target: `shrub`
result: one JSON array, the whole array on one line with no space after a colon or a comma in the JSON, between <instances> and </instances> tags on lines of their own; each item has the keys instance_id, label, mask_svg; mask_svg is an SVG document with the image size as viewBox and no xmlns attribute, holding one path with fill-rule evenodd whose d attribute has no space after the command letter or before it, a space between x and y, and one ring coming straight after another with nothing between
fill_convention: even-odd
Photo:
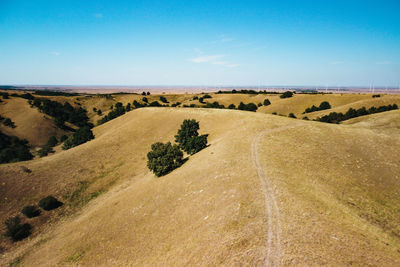
<instances>
[{"instance_id":1,"label":"shrub","mask_svg":"<svg viewBox=\"0 0 400 267\"><path fill-rule=\"evenodd\" d=\"M40 209L36 206L32 205L28 205L30 206L25 206L21 211L21 213L25 215L27 218L31 218L39 216L41 212L40 213Z\"/></svg>"},{"instance_id":2,"label":"shrub","mask_svg":"<svg viewBox=\"0 0 400 267\"><path fill-rule=\"evenodd\" d=\"M263 103L264 106L267 106L271 104L270 100L269 99L265 99Z\"/></svg>"},{"instance_id":3,"label":"shrub","mask_svg":"<svg viewBox=\"0 0 400 267\"><path fill-rule=\"evenodd\" d=\"M330 106L329 102L325 101L323 103L322 101L319 107L319 110L324 110L329 109L331 108L331 104Z\"/></svg>"},{"instance_id":4,"label":"shrub","mask_svg":"<svg viewBox=\"0 0 400 267\"><path fill-rule=\"evenodd\" d=\"M164 103L169 103L167 99L165 97L161 96L160 97L160 101Z\"/></svg>"},{"instance_id":5,"label":"shrub","mask_svg":"<svg viewBox=\"0 0 400 267\"><path fill-rule=\"evenodd\" d=\"M79 145L91 140L92 139L94 139L94 136L90 128L88 127L83 127L81 128L80 128L71 136L65 141L62 148L65 150Z\"/></svg>"},{"instance_id":6,"label":"shrub","mask_svg":"<svg viewBox=\"0 0 400 267\"><path fill-rule=\"evenodd\" d=\"M297 117L293 114L295 113L291 113L287 116L291 118L295 118Z\"/></svg>"},{"instance_id":7,"label":"shrub","mask_svg":"<svg viewBox=\"0 0 400 267\"><path fill-rule=\"evenodd\" d=\"M206 94L201 98L205 99L212 98L209 94Z\"/></svg>"},{"instance_id":8,"label":"shrub","mask_svg":"<svg viewBox=\"0 0 400 267\"><path fill-rule=\"evenodd\" d=\"M394 105L381 106L377 108L376 107L372 107L368 109L368 110L364 107L361 108L356 110L352 108L349 108L349 109L345 114L341 113L332 112L327 115L320 117L319 116L316 120L318 121L330 123L339 123L342 121L361 116L377 113L398 109L398 108L397 104L392 104Z\"/></svg>"},{"instance_id":9,"label":"shrub","mask_svg":"<svg viewBox=\"0 0 400 267\"><path fill-rule=\"evenodd\" d=\"M133 102L134 107L137 108L145 107L146 105L147 104L142 104L135 100Z\"/></svg>"},{"instance_id":10,"label":"shrub","mask_svg":"<svg viewBox=\"0 0 400 267\"><path fill-rule=\"evenodd\" d=\"M97 115L101 116L102 114L102 113L101 109L98 109L97 111Z\"/></svg>"},{"instance_id":11,"label":"shrub","mask_svg":"<svg viewBox=\"0 0 400 267\"><path fill-rule=\"evenodd\" d=\"M3 122L4 125L10 127L10 128L14 128L16 127L14 122L9 118L5 118Z\"/></svg>"},{"instance_id":12,"label":"shrub","mask_svg":"<svg viewBox=\"0 0 400 267\"><path fill-rule=\"evenodd\" d=\"M142 94L144 97L146 94L146 92L143 91Z\"/></svg>"},{"instance_id":13,"label":"shrub","mask_svg":"<svg viewBox=\"0 0 400 267\"><path fill-rule=\"evenodd\" d=\"M194 100L198 100L200 98L198 96L194 96L193 99Z\"/></svg>"},{"instance_id":14,"label":"shrub","mask_svg":"<svg viewBox=\"0 0 400 267\"><path fill-rule=\"evenodd\" d=\"M305 114L303 113L307 113L323 110L329 109L331 108L331 104L330 106L329 102L325 101L320 103L319 107L317 107L314 105L310 108L306 108L306 110L302 113Z\"/></svg>"},{"instance_id":15,"label":"shrub","mask_svg":"<svg viewBox=\"0 0 400 267\"><path fill-rule=\"evenodd\" d=\"M63 142L68 139L68 136L66 135L62 135L60 138L60 142Z\"/></svg>"},{"instance_id":16,"label":"shrub","mask_svg":"<svg viewBox=\"0 0 400 267\"><path fill-rule=\"evenodd\" d=\"M63 203L57 200L55 197L51 196L48 196L42 199L38 202L38 206L47 211L51 210L56 209L61 206L63 205Z\"/></svg>"},{"instance_id":17,"label":"shrub","mask_svg":"<svg viewBox=\"0 0 400 267\"><path fill-rule=\"evenodd\" d=\"M158 101L154 101L150 103L149 106L154 107L161 107L162 106Z\"/></svg>"},{"instance_id":18,"label":"shrub","mask_svg":"<svg viewBox=\"0 0 400 267\"><path fill-rule=\"evenodd\" d=\"M228 109L234 109L237 107L233 104L230 104L228 107Z\"/></svg>"},{"instance_id":19,"label":"shrub","mask_svg":"<svg viewBox=\"0 0 400 267\"><path fill-rule=\"evenodd\" d=\"M238 107L239 110L253 111L254 112L258 109L257 105L256 105L253 103L243 104L245 103L241 102L240 103Z\"/></svg>"},{"instance_id":20,"label":"shrub","mask_svg":"<svg viewBox=\"0 0 400 267\"><path fill-rule=\"evenodd\" d=\"M131 104L129 103L128 103L125 108L125 111L128 112L132 110Z\"/></svg>"},{"instance_id":21,"label":"shrub","mask_svg":"<svg viewBox=\"0 0 400 267\"><path fill-rule=\"evenodd\" d=\"M287 91L283 93L280 97L281 98L289 98L293 96L293 92L289 91Z\"/></svg>"},{"instance_id":22,"label":"shrub","mask_svg":"<svg viewBox=\"0 0 400 267\"><path fill-rule=\"evenodd\" d=\"M151 145L151 151L147 155L148 160L147 167L158 177L162 176L168 173L182 165L184 161L182 152L177 145L173 145L169 142L165 144L160 142L158 142Z\"/></svg>"},{"instance_id":23,"label":"shrub","mask_svg":"<svg viewBox=\"0 0 400 267\"><path fill-rule=\"evenodd\" d=\"M258 103L257 106L260 107L262 106L262 103Z\"/></svg>"},{"instance_id":24,"label":"shrub","mask_svg":"<svg viewBox=\"0 0 400 267\"><path fill-rule=\"evenodd\" d=\"M221 105L216 101L212 102L214 103L205 103L207 104L203 107L208 108L216 108L221 109L225 108L224 105L221 104Z\"/></svg>"},{"instance_id":25,"label":"shrub","mask_svg":"<svg viewBox=\"0 0 400 267\"><path fill-rule=\"evenodd\" d=\"M376 94L371 96L373 97L371 98L377 98L382 96L380 94Z\"/></svg>"},{"instance_id":26,"label":"shrub","mask_svg":"<svg viewBox=\"0 0 400 267\"><path fill-rule=\"evenodd\" d=\"M55 136L51 136L48 141L47 144L47 146L52 147L56 146L58 142L57 138Z\"/></svg>"},{"instance_id":27,"label":"shrub","mask_svg":"<svg viewBox=\"0 0 400 267\"><path fill-rule=\"evenodd\" d=\"M0 163L4 163L20 161L29 160L33 158L33 156L30 152L29 150L28 141L26 140L22 140L14 136L10 136L6 135L1 132L0 133Z\"/></svg>"},{"instance_id":28,"label":"shrub","mask_svg":"<svg viewBox=\"0 0 400 267\"><path fill-rule=\"evenodd\" d=\"M194 154L203 149L207 146L207 139L208 135L203 135L199 136L198 129L199 131L199 122L193 119L187 119L183 121L183 122L179 130L177 135L175 135L175 140L179 145L182 150L189 154Z\"/></svg>"},{"instance_id":29,"label":"shrub","mask_svg":"<svg viewBox=\"0 0 400 267\"><path fill-rule=\"evenodd\" d=\"M31 235L31 231L32 227L29 223L21 224L20 218L17 216L14 217L9 218L3 223L5 223L7 230L5 234L7 236L11 238L13 242L19 241Z\"/></svg>"},{"instance_id":30,"label":"shrub","mask_svg":"<svg viewBox=\"0 0 400 267\"><path fill-rule=\"evenodd\" d=\"M47 156L50 153L54 153L55 151L51 148L53 147L45 146L43 147L39 150L38 151L38 155L41 157Z\"/></svg>"},{"instance_id":31,"label":"shrub","mask_svg":"<svg viewBox=\"0 0 400 267\"><path fill-rule=\"evenodd\" d=\"M148 103L148 98L147 97L143 97L142 100L143 102Z\"/></svg>"}]
</instances>

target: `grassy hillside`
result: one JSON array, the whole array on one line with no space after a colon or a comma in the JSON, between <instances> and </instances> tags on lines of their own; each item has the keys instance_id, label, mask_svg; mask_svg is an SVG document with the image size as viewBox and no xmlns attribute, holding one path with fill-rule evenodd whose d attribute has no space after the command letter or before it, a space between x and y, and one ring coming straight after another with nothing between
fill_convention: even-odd
<instances>
[{"instance_id":1,"label":"grassy hillside","mask_svg":"<svg viewBox=\"0 0 400 267\"><path fill-rule=\"evenodd\" d=\"M16 259L23 265L208 265L263 265L267 256L266 246L272 242L280 253L276 260L285 265L394 265L400 265L400 224L400 197L396 190L400 184L399 140L397 136L383 135L369 129L352 126L327 124L243 111L203 109L145 108L135 110L93 129L96 139L77 147L34 161L0 165L0 174L2 178L0 216L2 220L14 214L26 204L30 204L49 194L53 194L66 204L62 208L33 220L35 235L16 245L2 238L1 246L7 250L1 260L4 265ZM193 156L180 168L161 178L155 178L146 167L146 156L151 144L157 141L173 141L173 137L182 121L192 117L200 122L200 133L208 133L210 146ZM275 199L279 212L272 217L266 208L269 199ZM258 160L269 186L267 191L256 164ZM281 237L279 245L270 240L272 235ZM22 167L29 168L32 172L27 174ZM273 218L275 224L269 227Z\"/></svg>"},{"instance_id":2,"label":"grassy hillside","mask_svg":"<svg viewBox=\"0 0 400 267\"><path fill-rule=\"evenodd\" d=\"M35 108L31 108L26 99L14 97L10 97L9 99L4 99L2 103L0 103L0 115L10 118L15 123L16 127L14 128L7 127L0 123L0 130L8 135L13 135L19 137L19 138L28 140L31 145L36 146L41 146L45 144L52 135L59 137L66 132L55 126L54 121L52 118L40 112Z\"/></svg>"}]
</instances>

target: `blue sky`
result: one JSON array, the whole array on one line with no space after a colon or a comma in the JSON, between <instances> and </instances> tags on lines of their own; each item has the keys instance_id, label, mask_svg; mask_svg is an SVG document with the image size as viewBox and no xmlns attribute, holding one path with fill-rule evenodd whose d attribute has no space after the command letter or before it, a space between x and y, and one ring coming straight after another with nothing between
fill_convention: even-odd
<instances>
[{"instance_id":1,"label":"blue sky","mask_svg":"<svg viewBox=\"0 0 400 267\"><path fill-rule=\"evenodd\" d=\"M400 82L400 1L252 1L154 1L150 0L140 1L40 1L0 0L0 84L100 85L289 85L368 86L372 84L383 86L398 86Z\"/></svg>"}]
</instances>

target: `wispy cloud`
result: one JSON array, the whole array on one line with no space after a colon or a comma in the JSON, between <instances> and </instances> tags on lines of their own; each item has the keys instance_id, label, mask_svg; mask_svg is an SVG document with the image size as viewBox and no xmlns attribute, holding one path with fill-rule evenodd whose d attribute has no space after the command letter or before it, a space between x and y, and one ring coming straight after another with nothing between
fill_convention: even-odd
<instances>
[{"instance_id":1,"label":"wispy cloud","mask_svg":"<svg viewBox=\"0 0 400 267\"><path fill-rule=\"evenodd\" d=\"M235 64L225 61L221 60L225 57L227 57L224 55L203 55L193 58L191 58L190 61L196 63L210 63L214 65L219 65L231 68L236 67L237 67L241 64Z\"/></svg>"},{"instance_id":2,"label":"wispy cloud","mask_svg":"<svg viewBox=\"0 0 400 267\"><path fill-rule=\"evenodd\" d=\"M210 62L214 62L219 59L224 57L224 55L208 55L210 56L204 55L206 56L199 56L195 58L189 60L195 63L201 63Z\"/></svg>"},{"instance_id":3,"label":"wispy cloud","mask_svg":"<svg viewBox=\"0 0 400 267\"><path fill-rule=\"evenodd\" d=\"M240 66L240 64L233 64L228 62L222 61L216 61L211 63L215 65L220 65L231 68Z\"/></svg>"},{"instance_id":4,"label":"wispy cloud","mask_svg":"<svg viewBox=\"0 0 400 267\"><path fill-rule=\"evenodd\" d=\"M101 13L96 13L92 15L96 18L103 18L103 14Z\"/></svg>"},{"instance_id":5,"label":"wispy cloud","mask_svg":"<svg viewBox=\"0 0 400 267\"><path fill-rule=\"evenodd\" d=\"M59 52L54 51L50 52L51 55L58 56L62 53Z\"/></svg>"},{"instance_id":6,"label":"wispy cloud","mask_svg":"<svg viewBox=\"0 0 400 267\"><path fill-rule=\"evenodd\" d=\"M219 35L217 39L218 40L215 40L208 43L210 44L225 43L234 41L235 39L225 35Z\"/></svg>"}]
</instances>

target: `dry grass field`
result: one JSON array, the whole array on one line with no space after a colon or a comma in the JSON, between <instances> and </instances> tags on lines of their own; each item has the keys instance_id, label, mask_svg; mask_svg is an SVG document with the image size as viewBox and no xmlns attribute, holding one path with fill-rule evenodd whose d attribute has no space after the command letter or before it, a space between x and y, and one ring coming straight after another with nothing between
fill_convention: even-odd
<instances>
[{"instance_id":1,"label":"dry grass field","mask_svg":"<svg viewBox=\"0 0 400 267\"><path fill-rule=\"evenodd\" d=\"M297 95L288 99L280 99L278 95L211 94L212 98L205 101L217 101L221 104L258 103L269 97L272 104L255 112L221 109L177 108L147 108L137 109L93 129L95 139L72 149L30 161L0 165L0 220L16 214L24 205L37 203L40 198L52 194L64 202L63 207L28 221L34 226L33 236L14 244L4 237L0 238L0 266L14 263L23 266L173 266L191 265L212 266L263 266L269 263L276 265L381 266L400 266L400 260L400 141L399 134L400 110L370 115L353 119L338 125L289 118L267 114L274 112L284 115L294 112L300 118L305 108L329 100L333 109L306 114L310 119L334 111L346 112L349 107L356 107L400 103L400 96L383 95L380 99L361 94L327 95ZM201 133L209 133L209 147L192 156L179 168L165 176L157 178L146 168L146 155L152 143L172 141L182 121L189 118L199 120ZM36 109L30 108L25 99L13 98L1 104L0 114L12 118L16 122L15 135L35 134L30 141L44 135L23 129L33 126L19 118L22 110L40 125L45 125L46 117ZM108 112L110 106L120 101L126 104L144 97L140 95L115 95L109 99L97 96L51 97L60 101L77 102L88 110L90 119L95 123L100 117L92 111L93 107ZM198 104L192 95L164 95L171 103ZM149 102L159 99L159 95L150 95Z\"/></svg>"}]
</instances>

